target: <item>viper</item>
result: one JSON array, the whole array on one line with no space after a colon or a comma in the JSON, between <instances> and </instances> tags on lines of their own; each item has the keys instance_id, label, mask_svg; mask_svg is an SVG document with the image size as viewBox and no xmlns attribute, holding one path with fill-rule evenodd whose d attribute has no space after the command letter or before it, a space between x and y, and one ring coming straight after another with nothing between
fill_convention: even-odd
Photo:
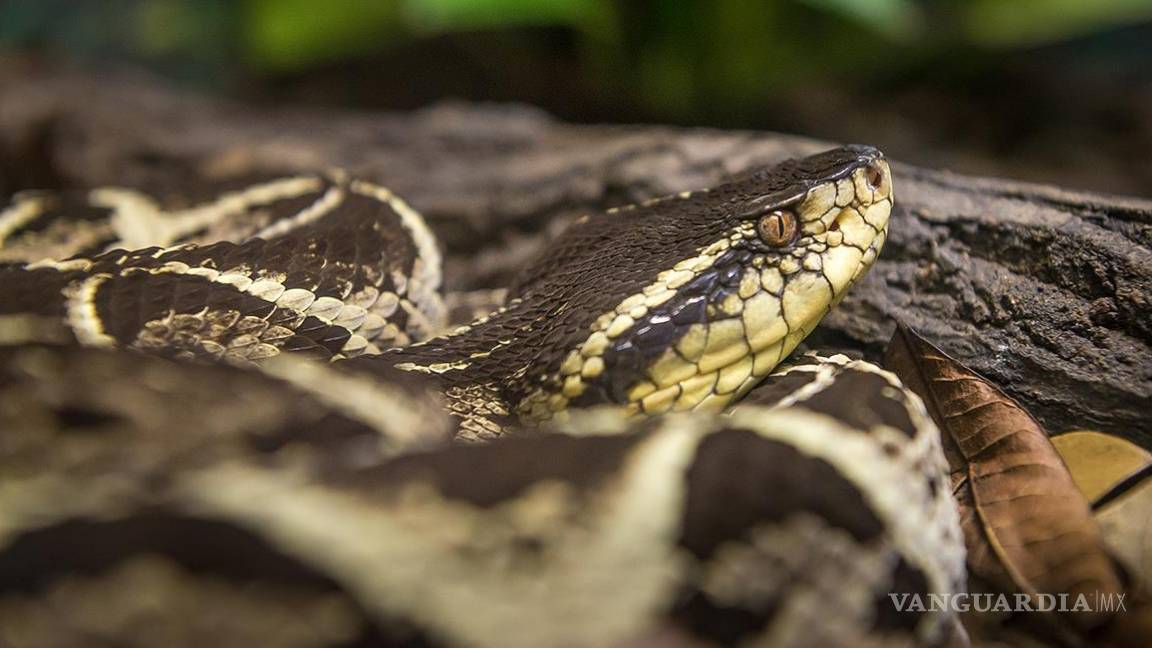
<instances>
[{"instance_id":1,"label":"viper","mask_svg":"<svg viewBox=\"0 0 1152 648\"><path fill-rule=\"evenodd\" d=\"M582 217L519 275L503 306L471 323L446 333L439 250L421 216L388 189L331 172L189 191L182 203L115 188L72 194L24 193L0 213L0 333L5 355L0 503L9 513L0 529L0 630L11 645L63 645L92 641L194 643L214 632L205 619L228 619L215 643L289 644L613 645L666 640L777 644L938 643L955 636L950 612L892 615L887 592L944 593L960 588L963 556L935 429L920 403L892 375L864 362L816 357L776 373L756 400L718 418L775 370L871 266L886 238L893 193L890 169L878 150L857 145L783 163L716 186ZM812 597L831 596L842 613L825 629ZM834 405L852 397L872 405L873 416Z\"/></svg>"}]
</instances>

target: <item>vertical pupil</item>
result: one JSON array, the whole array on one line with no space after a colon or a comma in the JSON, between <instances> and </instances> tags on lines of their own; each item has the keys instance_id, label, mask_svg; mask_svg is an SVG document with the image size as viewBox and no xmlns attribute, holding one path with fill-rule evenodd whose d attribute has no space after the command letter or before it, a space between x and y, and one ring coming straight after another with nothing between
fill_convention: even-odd
<instances>
[{"instance_id":1,"label":"vertical pupil","mask_svg":"<svg viewBox=\"0 0 1152 648\"><path fill-rule=\"evenodd\" d=\"M792 224L787 213L777 211L769 214L763 217L760 223L760 235L766 243L773 245L782 245L789 242L792 234Z\"/></svg>"}]
</instances>

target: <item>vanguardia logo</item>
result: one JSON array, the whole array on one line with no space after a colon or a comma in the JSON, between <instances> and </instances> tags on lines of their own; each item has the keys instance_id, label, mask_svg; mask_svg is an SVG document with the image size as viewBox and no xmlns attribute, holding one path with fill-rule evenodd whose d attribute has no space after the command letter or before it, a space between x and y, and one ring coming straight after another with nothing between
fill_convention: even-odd
<instances>
[{"instance_id":1,"label":"vanguardia logo","mask_svg":"<svg viewBox=\"0 0 1152 648\"><path fill-rule=\"evenodd\" d=\"M1040 594L1033 596L1026 594L1011 595L984 593L931 594L930 595L889 593L889 597L898 612L940 612L944 611L965 612L1122 612L1126 610L1123 593L1097 592L1093 595L1081 593L1073 597L1069 594Z\"/></svg>"}]
</instances>

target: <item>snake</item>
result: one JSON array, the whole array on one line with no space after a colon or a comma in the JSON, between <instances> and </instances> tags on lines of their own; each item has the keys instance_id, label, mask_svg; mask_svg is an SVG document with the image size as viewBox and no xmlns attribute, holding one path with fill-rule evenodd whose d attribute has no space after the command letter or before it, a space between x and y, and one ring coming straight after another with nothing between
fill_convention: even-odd
<instances>
[{"instance_id":1,"label":"snake","mask_svg":"<svg viewBox=\"0 0 1152 648\"><path fill-rule=\"evenodd\" d=\"M944 596L964 589L964 551L937 430L919 399L892 374L862 359L792 353L872 265L885 241L893 201L891 172L882 152L852 145L749 172L717 185L579 217L518 275L499 308L460 327L448 326L438 241L420 214L389 189L339 172L189 182L185 195L156 197L123 188L17 194L0 216L0 610L0 644L16 646L127 645L345 646L944 645L964 636L948 608L897 612L891 595Z\"/></svg>"}]
</instances>

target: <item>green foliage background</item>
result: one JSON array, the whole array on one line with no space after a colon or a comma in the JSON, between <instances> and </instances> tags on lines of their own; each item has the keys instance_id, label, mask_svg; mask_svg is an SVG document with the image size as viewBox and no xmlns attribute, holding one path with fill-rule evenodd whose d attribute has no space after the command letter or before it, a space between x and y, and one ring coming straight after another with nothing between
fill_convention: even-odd
<instances>
[{"instance_id":1,"label":"green foliage background","mask_svg":"<svg viewBox=\"0 0 1152 648\"><path fill-rule=\"evenodd\" d=\"M381 53L417 39L447 34L532 27L556 28L571 34L582 65L602 93L624 93L647 112L675 119L699 113L704 106L725 106L736 112L811 79L862 83L872 78L890 76L947 56L977 68L1006 50L1029 47L1118 25L1152 19L1152 0L710 0L617 2L604 0L11 0L0 4L0 47L34 47L88 57L127 57L181 78L209 86L226 84L241 76L276 76Z\"/></svg>"}]
</instances>

